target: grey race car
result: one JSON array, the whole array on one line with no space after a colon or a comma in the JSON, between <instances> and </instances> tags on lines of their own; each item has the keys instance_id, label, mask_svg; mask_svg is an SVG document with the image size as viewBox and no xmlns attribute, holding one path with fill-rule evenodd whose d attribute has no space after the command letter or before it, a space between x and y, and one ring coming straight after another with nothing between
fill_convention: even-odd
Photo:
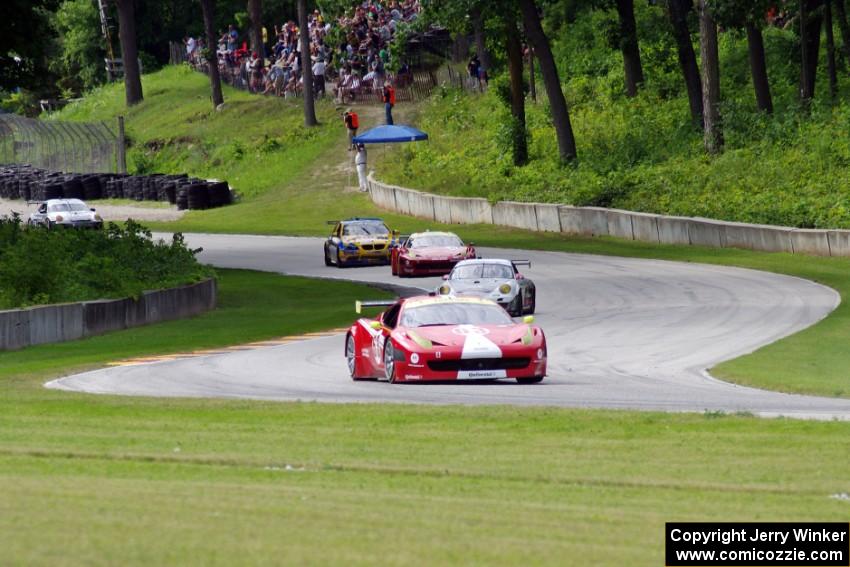
<instances>
[{"instance_id":1,"label":"grey race car","mask_svg":"<svg viewBox=\"0 0 850 567\"><path fill-rule=\"evenodd\" d=\"M510 315L514 317L534 313L536 306L536 289L534 283L518 271L517 265L531 266L530 261L495 259L472 259L459 262L450 273L444 277L444 282L437 288L437 295L474 296L493 300L506 309Z\"/></svg>"},{"instance_id":2,"label":"grey race car","mask_svg":"<svg viewBox=\"0 0 850 567\"><path fill-rule=\"evenodd\" d=\"M82 201L78 199L50 199L39 204L37 210L29 216L28 222L29 226L44 226L45 228L64 227L90 228L99 229L103 227L103 221L100 215L96 214L95 209L91 209Z\"/></svg>"}]
</instances>

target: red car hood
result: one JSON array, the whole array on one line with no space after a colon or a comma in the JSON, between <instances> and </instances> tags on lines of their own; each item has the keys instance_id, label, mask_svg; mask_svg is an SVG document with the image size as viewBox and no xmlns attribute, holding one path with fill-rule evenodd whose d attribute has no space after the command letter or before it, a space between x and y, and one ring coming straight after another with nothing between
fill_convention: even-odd
<instances>
[{"instance_id":1,"label":"red car hood","mask_svg":"<svg viewBox=\"0 0 850 567\"><path fill-rule=\"evenodd\" d=\"M459 257L465 256L467 249L466 247L425 247L407 250L403 255L417 259L430 259L434 260Z\"/></svg>"},{"instance_id":2,"label":"red car hood","mask_svg":"<svg viewBox=\"0 0 850 567\"><path fill-rule=\"evenodd\" d=\"M462 347L467 346L472 347L476 343L481 344L484 351L487 345L503 346L521 341L528 331L530 325L524 324L515 324L511 325L454 325L432 326L404 329L405 334L417 336L430 341L436 346L442 345L447 346Z\"/></svg>"}]
</instances>

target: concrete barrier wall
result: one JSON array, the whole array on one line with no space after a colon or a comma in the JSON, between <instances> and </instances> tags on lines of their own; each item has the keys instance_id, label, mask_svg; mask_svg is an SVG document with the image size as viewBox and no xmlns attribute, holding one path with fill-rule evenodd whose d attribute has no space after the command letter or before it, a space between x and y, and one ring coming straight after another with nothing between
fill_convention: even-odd
<instances>
[{"instance_id":1,"label":"concrete barrier wall","mask_svg":"<svg viewBox=\"0 0 850 567\"><path fill-rule=\"evenodd\" d=\"M602 208L536 203L501 202L491 205L486 199L449 197L424 193L383 184L370 176L370 189L373 202L379 207L446 224L492 224L538 231L558 232L592 237L601 236L665 244L746 249L761 251L827 256L850 257L850 230L817 230L731 222L703 218L679 217ZM0 320L0 333L4 327Z\"/></svg>"},{"instance_id":2,"label":"concrete barrier wall","mask_svg":"<svg viewBox=\"0 0 850 567\"><path fill-rule=\"evenodd\" d=\"M163 290L144 292L139 299L102 300L68 304L48 305L16 310L0 311L0 350L12 350L40 344L69 341L132 327L193 316L215 308L217 301L217 282L213 278L199 283Z\"/></svg>"},{"instance_id":3,"label":"concrete barrier wall","mask_svg":"<svg viewBox=\"0 0 850 567\"><path fill-rule=\"evenodd\" d=\"M530 203L506 202L499 202L492 206L492 212L493 224L498 225L519 228L536 231L538 230L538 224L536 207L534 203Z\"/></svg>"}]
</instances>

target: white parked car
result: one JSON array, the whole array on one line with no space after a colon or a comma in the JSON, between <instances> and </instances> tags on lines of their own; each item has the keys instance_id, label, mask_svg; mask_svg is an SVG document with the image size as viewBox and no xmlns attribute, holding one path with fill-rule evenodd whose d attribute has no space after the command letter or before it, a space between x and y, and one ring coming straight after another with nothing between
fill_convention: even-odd
<instances>
[{"instance_id":1,"label":"white parked car","mask_svg":"<svg viewBox=\"0 0 850 567\"><path fill-rule=\"evenodd\" d=\"M82 201L78 199L50 199L39 204L38 209L30 215L28 222L29 226L42 226L46 228L63 227L92 228L99 229L103 227L103 220L94 208L90 208Z\"/></svg>"},{"instance_id":2,"label":"white parked car","mask_svg":"<svg viewBox=\"0 0 850 567\"><path fill-rule=\"evenodd\" d=\"M437 295L462 296L476 296L494 301L507 310L510 315L516 317L526 314L533 314L536 307L536 289L534 283L519 272L517 265L531 266L530 261L495 259L469 259L457 263L450 273L443 277L444 281L437 289Z\"/></svg>"}]
</instances>

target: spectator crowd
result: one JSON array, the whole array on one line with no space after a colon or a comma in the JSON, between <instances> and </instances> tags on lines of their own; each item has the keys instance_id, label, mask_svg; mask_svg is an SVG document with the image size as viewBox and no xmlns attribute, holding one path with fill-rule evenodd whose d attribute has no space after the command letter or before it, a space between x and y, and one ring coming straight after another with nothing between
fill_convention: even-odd
<instances>
[{"instance_id":1,"label":"spectator crowd","mask_svg":"<svg viewBox=\"0 0 850 567\"><path fill-rule=\"evenodd\" d=\"M376 94L383 96L389 78L388 69L392 63L390 45L398 30L416 19L421 11L419 0L365 0L334 22L327 21L318 9L308 16L309 49L313 80L314 96L332 95L343 105L365 95ZM279 26L274 24L273 45L268 40L267 28L262 29L263 45L257 50L249 50L249 41L232 24L220 36L215 50L222 80L235 86L248 89L252 92L287 97L303 95L301 44L297 22L289 21ZM203 39L187 37L184 41L188 62L202 69L207 63L201 55L204 48ZM412 82L412 72L404 61L398 63L392 81L397 88Z\"/></svg>"}]
</instances>

